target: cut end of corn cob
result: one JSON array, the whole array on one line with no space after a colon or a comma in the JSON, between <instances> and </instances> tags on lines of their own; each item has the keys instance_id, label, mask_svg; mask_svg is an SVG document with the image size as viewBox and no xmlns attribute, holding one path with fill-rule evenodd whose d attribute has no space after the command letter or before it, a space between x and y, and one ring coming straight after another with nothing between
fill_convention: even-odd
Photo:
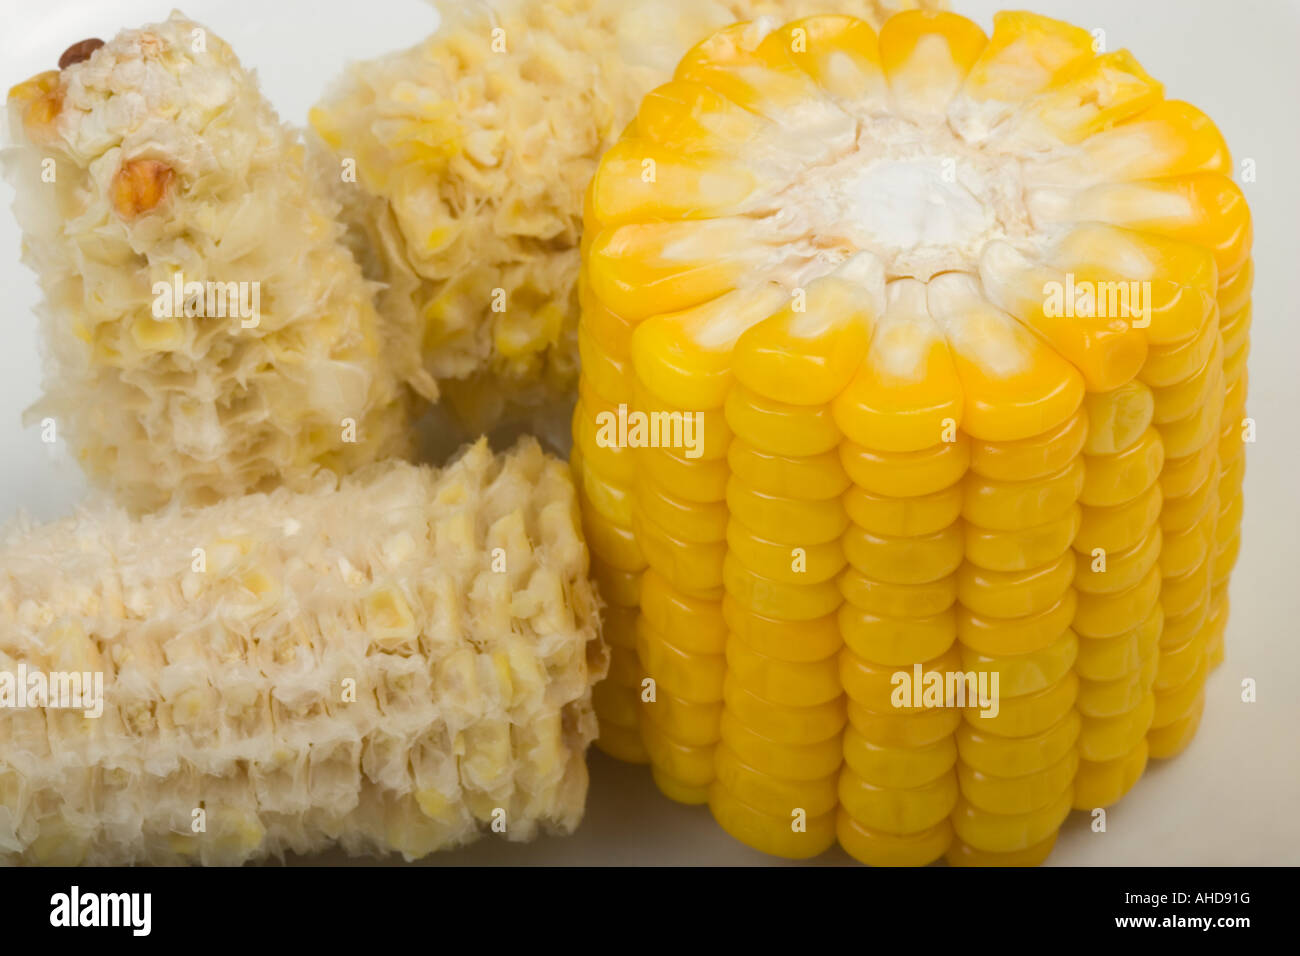
<instances>
[{"instance_id":1,"label":"cut end of corn cob","mask_svg":"<svg viewBox=\"0 0 1300 956\"><path fill-rule=\"evenodd\" d=\"M1177 753L1197 729L1207 670L1221 657L1228 577L1238 549L1252 225L1221 137L1205 114L1164 94L1127 51L1096 55L1086 31L1029 13L999 13L991 36L954 14L910 11L873 26L845 15L729 26L690 50L601 161L587 199L581 291L582 376L572 459L598 584L610 605L611 678L596 700L603 750L650 764L662 790L677 801L708 803L721 825L745 843L784 857L811 857L837 842L856 859L880 865L1040 863L1070 810L1110 806L1134 784L1150 758Z\"/></svg>"},{"instance_id":2,"label":"cut end of corn cob","mask_svg":"<svg viewBox=\"0 0 1300 956\"><path fill-rule=\"evenodd\" d=\"M55 864L226 863L341 847L350 853L400 853L409 859L470 841L489 829L511 840L528 840L541 829L569 833L580 821L586 790L585 751L596 730L590 691L607 666L569 470L529 440L496 457L482 441L440 472L403 463L378 464L342 481L322 476L311 490L247 496L195 511L170 509L137 521L117 510L84 513L49 526L11 525L0 548L0 673L40 675L49 686L86 687L100 674L102 714L86 716L91 706L4 706L0 718L0 861Z\"/></svg>"},{"instance_id":3,"label":"cut end of corn cob","mask_svg":"<svg viewBox=\"0 0 1300 956\"><path fill-rule=\"evenodd\" d=\"M171 500L198 505L286 481L296 486L321 467L344 471L408 450L404 388L382 360L374 291L343 244L336 206L308 171L301 140L284 127L225 41L177 13L165 22L130 31L10 90L8 101L13 147L2 156L24 236L24 259L37 274L44 294L45 397L27 413L29 422L50 417L94 482L108 487L132 510L156 509Z\"/></svg>"},{"instance_id":4,"label":"cut end of corn cob","mask_svg":"<svg viewBox=\"0 0 1300 956\"><path fill-rule=\"evenodd\" d=\"M386 284L379 305L394 334L393 358L415 389L430 400L445 398L474 432L540 406L569 406L579 364L577 281L584 192L600 156L633 117L641 97L667 78L683 53L703 36L739 18L805 16L827 6L822 0L570 0L544 3L502 0L490 4L436 3L443 19L436 35L408 51L354 67L311 115L312 125L335 158L323 167L337 190L370 275ZM937 0L834 0L828 6L878 23L897 9L942 6ZM354 183L339 183L339 162L355 164Z\"/></svg>"}]
</instances>

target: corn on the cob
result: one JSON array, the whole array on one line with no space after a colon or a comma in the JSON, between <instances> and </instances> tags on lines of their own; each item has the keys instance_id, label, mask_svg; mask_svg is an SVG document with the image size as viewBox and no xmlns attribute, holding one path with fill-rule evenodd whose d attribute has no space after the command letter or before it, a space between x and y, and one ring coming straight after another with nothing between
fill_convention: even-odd
<instances>
[{"instance_id":1,"label":"corn on the cob","mask_svg":"<svg viewBox=\"0 0 1300 956\"><path fill-rule=\"evenodd\" d=\"M1086 31L1027 13L999 13L992 36L955 14L902 12L876 30L848 16L730 26L691 50L602 161L587 197L581 289L583 362L572 457L597 579L610 604L611 679L597 698L601 749L628 760L648 760L661 790L678 801L708 804L725 830L768 853L806 858L835 844L871 864L1034 863L1046 857L1069 810L1109 806L1130 788L1150 757L1175 754L1197 728L1207 667L1220 655L1241 505L1240 429L1250 286L1250 219L1218 131L1194 106L1169 100L1127 52L1095 55ZM615 415L694 414L703 432L692 447L653 447L652 432L614 434ZM896 696L898 676L987 679L997 710L955 698Z\"/></svg>"},{"instance_id":2,"label":"corn on the cob","mask_svg":"<svg viewBox=\"0 0 1300 956\"><path fill-rule=\"evenodd\" d=\"M441 472L404 463L379 463L341 481L323 473L308 491L250 495L201 509L163 511L134 521L121 511L87 512L49 526L11 525L0 550L0 681L19 673L102 673L102 716L38 706L0 710L0 861L75 864L200 862L221 865L339 845L351 853L399 852L409 859L471 840L488 827L512 840L528 840L541 828L568 833L580 820L586 788L585 751L596 730L590 690L607 665L569 471L531 439L496 457L482 440Z\"/></svg>"},{"instance_id":3,"label":"corn on the cob","mask_svg":"<svg viewBox=\"0 0 1300 956\"><path fill-rule=\"evenodd\" d=\"M338 185L341 158L355 161L356 185L343 184L338 191L371 276L387 284L379 308L393 331L394 358L417 391L432 401L444 394L473 432L538 405L571 408L578 363L576 284L583 195L599 157L632 118L641 97L664 79L689 45L728 22L763 14L793 17L832 8L880 22L892 9L942 5L940 0L569 0L543 3L501 0L490 3L436 2L442 19L436 35L408 51L356 66L310 116L313 126L336 157L328 176Z\"/></svg>"},{"instance_id":4,"label":"corn on the cob","mask_svg":"<svg viewBox=\"0 0 1300 956\"><path fill-rule=\"evenodd\" d=\"M133 510L153 509L172 499L197 504L306 477L320 465L343 471L407 450L402 386L382 362L373 291L342 241L336 206L308 171L302 141L282 124L225 42L178 14L162 23L127 32L60 70L43 73L11 89L8 102L14 148L4 155L26 253L44 291L45 397L28 414L29 420L51 416L93 481L109 487Z\"/></svg>"}]
</instances>

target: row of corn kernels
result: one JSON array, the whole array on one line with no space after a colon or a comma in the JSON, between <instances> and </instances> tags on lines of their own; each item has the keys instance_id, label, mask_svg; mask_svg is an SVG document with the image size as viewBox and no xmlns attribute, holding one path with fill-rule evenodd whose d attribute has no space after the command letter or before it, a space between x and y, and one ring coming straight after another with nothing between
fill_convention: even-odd
<instances>
[{"instance_id":1,"label":"row of corn kernels","mask_svg":"<svg viewBox=\"0 0 1300 956\"><path fill-rule=\"evenodd\" d=\"M591 555L592 574L606 604L604 634L612 652L608 676L593 692L593 704L600 726L597 746L609 755L626 762L643 763L648 759L640 734L638 701L642 671L635 647L640 600L640 584L645 561L632 533L630 506L631 490L635 474L632 449L596 440L600 415L617 415L617 407L631 400L628 382L632 325L600 304L585 281L579 283L579 297L586 319L579 333L579 347L584 368L573 418L571 460L583 513L584 530Z\"/></svg>"},{"instance_id":2,"label":"row of corn kernels","mask_svg":"<svg viewBox=\"0 0 1300 956\"><path fill-rule=\"evenodd\" d=\"M1218 501L1220 510L1216 524L1209 633L1206 648L1209 669L1217 667L1224 657L1223 638L1228 616L1228 582L1241 547L1241 522L1244 508L1245 446L1248 426L1245 420L1248 385L1247 360L1250 348L1249 335L1252 315L1251 294L1254 277L1253 261L1248 259L1238 270L1220 281L1218 300L1224 360L1223 367L1225 394L1221 430L1218 442L1219 475L1218 482Z\"/></svg>"}]
</instances>

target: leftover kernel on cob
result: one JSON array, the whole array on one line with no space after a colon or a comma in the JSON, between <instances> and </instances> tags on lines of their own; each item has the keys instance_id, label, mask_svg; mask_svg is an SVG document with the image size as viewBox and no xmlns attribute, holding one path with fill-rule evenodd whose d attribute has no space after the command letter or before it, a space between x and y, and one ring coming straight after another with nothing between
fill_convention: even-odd
<instances>
[{"instance_id":1,"label":"leftover kernel on cob","mask_svg":"<svg viewBox=\"0 0 1300 956\"><path fill-rule=\"evenodd\" d=\"M178 14L163 23L121 33L116 39L10 90L13 149L8 173L21 199L14 208L24 233L25 259L37 274L47 305L42 331L48 346L43 398L26 414L29 421L52 416L93 483L107 487L132 511L153 510L167 503L199 504L284 483L299 488L321 467L345 472L408 449L401 385L378 356L379 329L371 289L342 242L333 202L309 176L301 144L280 122L230 48L209 32L205 50L194 51L190 34L199 27ZM55 162L55 180L44 182L42 163Z\"/></svg>"},{"instance_id":2,"label":"leftover kernel on cob","mask_svg":"<svg viewBox=\"0 0 1300 956\"><path fill-rule=\"evenodd\" d=\"M610 692L601 721L614 729L607 750L650 761L657 785L675 801L705 803L732 836L767 853L805 859L837 842L856 859L877 865L1023 865L1043 862L1070 810L1111 806L1133 786L1152 757L1168 757L1189 743L1203 710L1205 674L1222 655L1229 573L1238 551L1251 272L1249 219L1220 133L1194 106L1170 100L1127 51L1096 56L1086 31L1028 13L999 13L991 38L956 15L906 12L879 29L842 15L728 27L688 52L671 81L653 92L596 173L586 211L580 336L587 345L574 422L574 470L602 474L582 501L596 554L624 576L604 578L619 594L628 696L648 677L661 693L640 705L641 748L631 705ZM597 416L617 409L698 412L705 454L598 439ZM973 695L955 700L896 695L898 676L966 679ZM652 183L639 179L644 156L666 174Z\"/></svg>"},{"instance_id":3,"label":"leftover kernel on cob","mask_svg":"<svg viewBox=\"0 0 1300 956\"><path fill-rule=\"evenodd\" d=\"M164 198L174 177L174 170L166 163L150 159L136 159L125 162L114 175L111 186L112 207L123 220L131 220L144 213L152 211Z\"/></svg>"},{"instance_id":4,"label":"leftover kernel on cob","mask_svg":"<svg viewBox=\"0 0 1300 956\"><path fill-rule=\"evenodd\" d=\"M102 716L56 708L3 709L0 722L6 745L0 764L0 859L11 864L231 863L340 846L349 853L400 853L410 859L475 839L504 809L507 839L527 840L540 829L568 833L580 820L586 787L585 751L596 732L590 688L605 672L606 660L569 471L530 438L501 456L480 442L440 472L403 463L380 464L347 479L322 477L310 491L250 495L201 509L172 509L137 520L118 510L86 511L54 525L10 525L0 551L0 665L43 673L102 673ZM195 570L193 549L201 548L207 564Z\"/></svg>"},{"instance_id":5,"label":"leftover kernel on cob","mask_svg":"<svg viewBox=\"0 0 1300 956\"><path fill-rule=\"evenodd\" d=\"M53 142L57 135L54 124L63 107L64 95L60 80L62 71L50 70L39 74L10 88L7 99L20 119L23 132L35 142L45 144Z\"/></svg>"},{"instance_id":6,"label":"leftover kernel on cob","mask_svg":"<svg viewBox=\"0 0 1300 956\"><path fill-rule=\"evenodd\" d=\"M389 358L424 399L449 401L455 417L475 432L504 418L534 415L536 405L568 405L580 364L590 365L578 332L580 250L591 245L596 232L582 229L585 199L611 227L649 203L662 203L689 219L737 206L761 175L739 151L706 164L677 148L685 137L714 137L725 147L736 146L735 131L765 125L770 139L782 132L701 83L683 79L657 91L659 103L637 112L643 96L673 78L673 68L695 42L732 22L772 16L783 22L831 9L878 25L897 10L946 7L944 0L567 0L546 4L509 0L480 5L439 1L439 31L411 49L354 67L310 114L311 123L331 157L322 166L337 187L339 160L356 160L357 182L338 189L356 245L365 251L369 277L386 284L378 302L386 321L397 333ZM620 140L619 134L635 120L640 135ZM655 161L653 182L641 179L648 158ZM497 27L509 38L503 50L493 40ZM602 153L607 153L604 169L588 191ZM709 115L681 111L702 106ZM719 264L713 280L730 268Z\"/></svg>"}]
</instances>

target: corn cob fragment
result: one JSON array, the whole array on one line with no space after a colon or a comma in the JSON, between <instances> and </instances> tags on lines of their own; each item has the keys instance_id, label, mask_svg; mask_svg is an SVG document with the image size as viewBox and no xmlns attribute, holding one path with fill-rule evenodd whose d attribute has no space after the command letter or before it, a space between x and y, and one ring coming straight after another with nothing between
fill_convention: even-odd
<instances>
[{"instance_id":1,"label":"corn cob fragment","mask_svg":"<svg viewBox=\"0 0 1300 956\"><path fill-rule=\"evenodd\" d=\"M312 124L336 159L327 170L333 183L339 181L339 160L355 160L357 185L341 185L340 194L370 275L386 284L379 308L392 328L393 358L415 389L430 401L445 395L472 432L543 403L571 408L580 352L577 290L583 193L600 157L634 115L642 95L664 80L687 47L726 23L765 14L784 18L820 12L828 5L818 0L565 0L547 3L496 0L490 3L436 3L442 19L436 35L407 51L355 66L311 114ZM830 7L878 22L896 9L942 6L941 0L835 0Z\"/></svg>"},{"instance_id":2,"label":"corn cob fragment","mask_svg":"<svg viewBox=\"0 0 1300 956\"><path fill-rule=\"evenodd\" d=\"M51 416L94 483L108 487L132 510L153 509L173 500L197 505L285 481L296 486L320 466L345 471L407 450L403 388L381 361L379 327L370 286L342 242L336 207L307 171L302 142L282 124L225 42L177 13L165 22L124 33L62 69L41 74L11 89L8 102L13 148L4 157L24 238L24 258L37 274L45 297L43 330L48 352L43 399L27 413L30 420Z\"/></svg>"},{"instance_id":3,"label":"corn cob fragment","mask_svg":"<svg viewBox=\"0 0 1300 956\"><path fill-rule=\"evenodd\" d=\"M613 650L625 696L609 695L598 745L617 756L648 759L661 790L678 801L709 804L720 824L741 841L778 856L810 857L835 842L868 864L1033 864L1046 858L1069 811L1113 805L1137 781L1151 756L1170 756L1190 741L1201 712L1206 669L1221 651L1228 575L1239 544L1241 435L1250 280L1250 219L1219 132L1194 106L1170 100L1126 51L1095 55L1086 31L1029 13L999 13L991 38L961 16L912 11L895 15L880 29L841 15L730 26L691 50L600 164L587 199L581 291L584 353L572 459L600 586L618 591L627 640ZM692 412L703 432L694 453L600 428L620 408L627 416ZM994 695L898 695L902 677L923 686L932 676ZM626 695L640 692L639 749Z\"/></svg>"},{"instance_id":4,"label":"corn cob fragment","mask_svg":"<svg viewBox=\"0 0 1300 956\"><path fill-rule=\"evenodd\" d=\"M325 474L303 493L280 489L191 510L170 509L135 521L119 510L86 512L52 525L11 525L0 553L0 673L102 672L102 717L46 707L0 708L0 861L68 864L179 863L228 864L340 846L351 854L397 852L410 859L472 840L489 828L512 840L528 840L540 830L570 832L581 818L586 788L585 750L596 731L590 689L607 665L569 471L530 439L495 457L482 440L441 472L404 463L380 463L341 481Z\"/></svg>"}]
</instances>

